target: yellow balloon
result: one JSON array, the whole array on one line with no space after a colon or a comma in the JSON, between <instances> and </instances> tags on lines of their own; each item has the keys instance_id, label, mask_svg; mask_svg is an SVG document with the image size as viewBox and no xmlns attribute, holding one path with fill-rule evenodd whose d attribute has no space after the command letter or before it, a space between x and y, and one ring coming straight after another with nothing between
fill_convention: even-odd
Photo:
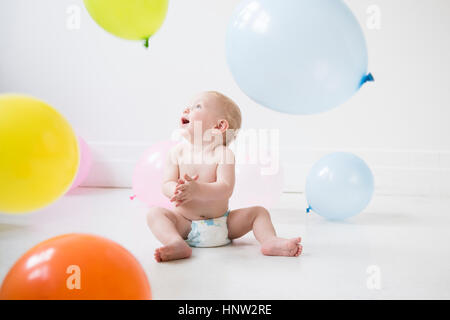
<instances>
[{"instance_id":1,"label":"yellow balloon","mask_svg":"<svg viewBox=\"0 0 450 320\"><path fill-rule=\"evenodd\" d=\"M97 23L107 31L121 38L132 40L146 40L148 46L148 39L161 27L166 15L168 7L168 0L84 0L85 5L91 16Z\"/></svg>"},{"instance_id":2,"label":"yellow balloon","mask_svg":"<svg viewBox=\"0 0 450 320\"><path fill-rule=\"evenodd\" d=\"M57 199L67 191L75 177L79 163L79 152L77 139L69 123L64 119L62 115L46 103L31 97L12 94L2 94L0 98L0 212L13 214L30 212L44 207Z\"/></svg>"}]
</instances>

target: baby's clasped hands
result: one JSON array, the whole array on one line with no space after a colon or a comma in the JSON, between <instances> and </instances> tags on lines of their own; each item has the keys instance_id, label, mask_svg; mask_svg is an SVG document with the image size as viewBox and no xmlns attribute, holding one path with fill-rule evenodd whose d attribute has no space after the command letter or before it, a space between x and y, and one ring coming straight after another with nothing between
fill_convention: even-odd
<instances>
[{"instance_id":1,"label":"baby's clasped hands","mask_svg":"<svg viewBox=\"0 0 450 320\"><path fill-rule=\"evenodd\" d=\"M180 205L188 202L194 198L198 192L198 185L196 181L199 176L197 175L191 177L187 174L185 174L183 179L179 179L175 189L174 194L170 200L172 202L176 202L175 206L177 207Z\"/></svg>"}]
</instances>

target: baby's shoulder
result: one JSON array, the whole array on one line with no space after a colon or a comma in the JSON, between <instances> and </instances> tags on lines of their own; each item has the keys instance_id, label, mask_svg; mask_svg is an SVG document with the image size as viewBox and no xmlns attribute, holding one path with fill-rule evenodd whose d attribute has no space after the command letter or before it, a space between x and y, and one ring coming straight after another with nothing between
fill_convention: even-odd
<instances>
[{"instance_id":1,"label":"baby's shoulder","mask_svg":"<svg viewBox=\"0 0 450 320\"><path fill-rule=\"evenodd\" d=\"M181 143L178 143L169 149L168 154L168 155L174 162L178 162L177 160L180 158L183 152L183 142L179 142Z\"/></svg>"},{"instance_id":2,"label":"baby's shoulder","mask_svg":"<svg viewBox=\"0 0 450 320\"><path fill-rule=\"evenodd\" d=\"M180 142L171 147L170 151L171 153L180 152L182 150L183 146L183 142Z\"/></svg>"},{"instance_id":3,"label":"baby's shoulder","mask_svg":"<svg viewBox=\"0 0 450 320\"><path fill-rule=\"evenodd\" d=\"M222 145L218 145L215 147L215 151L218 152L232 154L234 155L234 153L228 146Z\"/></svg>"},{"instance_id":4,"label":"baby's shoulder","mask_svg":"<svg viewBox=\"0 0 450 320\"><path fill-rule=\"evenodd\" d=\"M226 146L222 145L220 145L215 148L214 153L218 163L221 164L234 164L235 162L235 157L234 153L231 149Z\"/></svg>"}]
</instances>

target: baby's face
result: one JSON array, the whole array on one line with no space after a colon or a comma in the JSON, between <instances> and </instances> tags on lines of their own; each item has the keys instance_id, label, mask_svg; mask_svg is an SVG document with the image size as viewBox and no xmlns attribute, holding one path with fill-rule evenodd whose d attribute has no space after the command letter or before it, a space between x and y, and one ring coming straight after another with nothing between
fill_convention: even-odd
<instances>
[{"instance_id":1,"label":"baby's face","mask_svg":"<svg viewBox=\"0 0 450 320\"><path fill-rule=\"evenodd\" d=\"M214 129L217 125L222 116L221 111L220 113L221 108L218 101L213 95L206 93L202 93L195 97L191 102L188 107L185 108L182 115L180 119L180 125L182 129L192 137L194 136L194 125L196 122L197 130L199 129L199 124L201 124L201 129L202 137L206 130Z\"/></svg>"}]
</instances>

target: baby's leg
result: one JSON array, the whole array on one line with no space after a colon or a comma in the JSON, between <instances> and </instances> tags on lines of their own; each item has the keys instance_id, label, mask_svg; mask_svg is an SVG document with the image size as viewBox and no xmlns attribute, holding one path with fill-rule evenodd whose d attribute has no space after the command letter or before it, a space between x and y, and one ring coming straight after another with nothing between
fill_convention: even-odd
<instances>
[{"instance_id":1,"label":"baby's leg","mask_svg":"<svg viewBox=\"0 0 450 320\"><path fill-rule=\"evenodd\" d=\"M296 238L288 239L277 237L269 213L265 208L256 206L257 207L252 207L234 210L230 212L227 222L228 226L229 238L234 239L238 238L253 230L255 237L261 244L261 250L264 255L281 256L300 256L302 249L300 237Z\"/></svg>"},{"instance_id":2,"label":"baby's leg","mask_svg":"<svg viewBox=\"0 0 450 320\"><path fill-rule=\"evenodd\" d=\"M192 250L184 241L191 229L191 221L166 209L158 207L152 207L147 216L147 223L153 233L156 237L164 246L156 250L154 255L157 262L186 258L190 257Z\"/></svg>"}]
</instances>

